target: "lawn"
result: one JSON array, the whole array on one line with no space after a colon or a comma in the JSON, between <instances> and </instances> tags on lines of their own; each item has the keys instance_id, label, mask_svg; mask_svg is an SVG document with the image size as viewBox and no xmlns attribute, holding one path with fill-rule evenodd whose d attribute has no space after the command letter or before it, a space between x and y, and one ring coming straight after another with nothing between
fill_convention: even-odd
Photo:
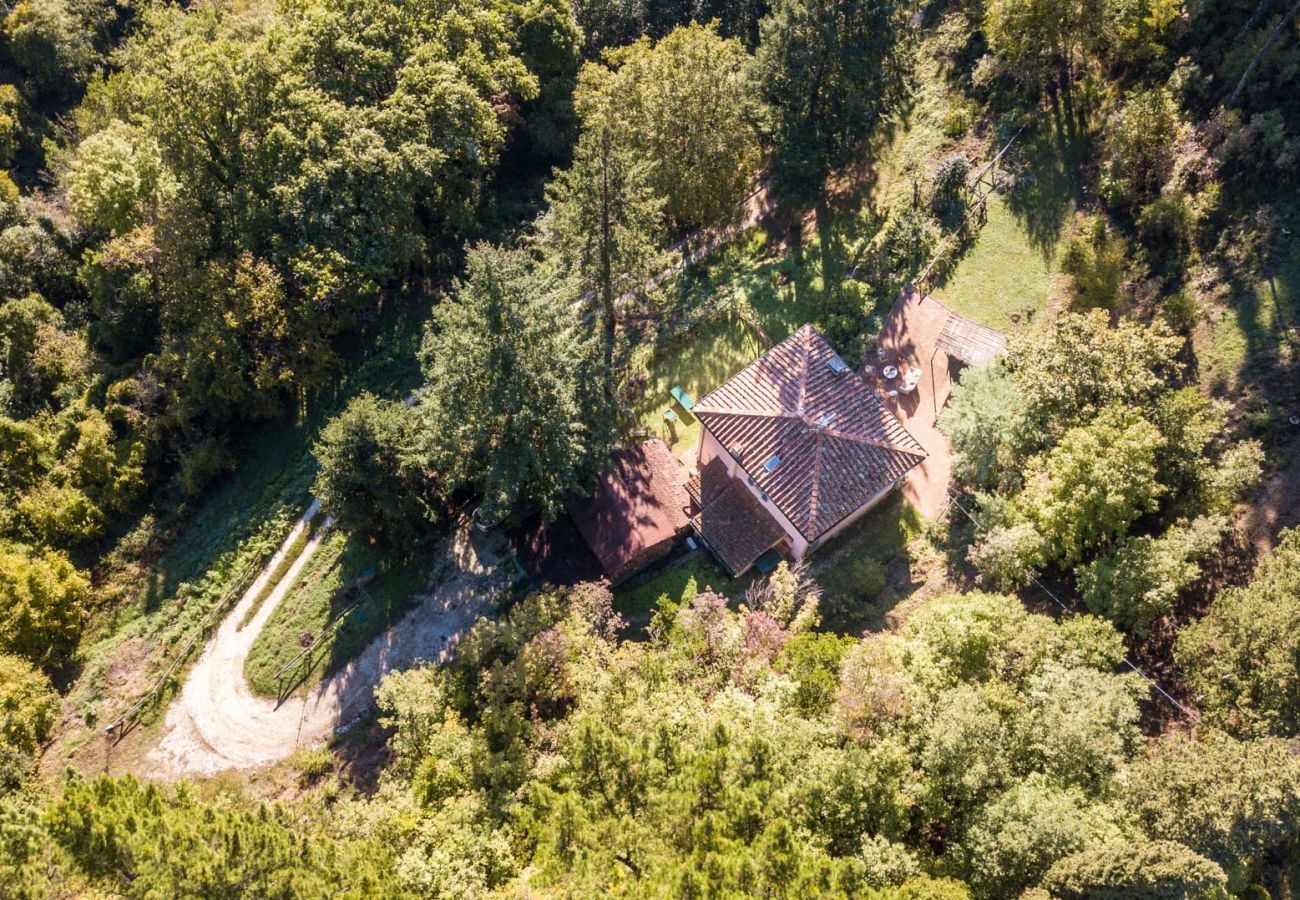
<instances>
[{"instance_id":1,"label":"lawn","mask_svg":"<svg viewBox=\"0 0 1300 900\"><path fill-rule=\"evenodd\" d=\"M653 349L644 365L647 377L642 400L637 404L636 415L642 428L665 439L675 452L693 445L699 440L699 422L675 401L670 392L673 386L680 386L697 401L760 355L764 349L758 338L736 317L727 315L693 330L666 346ZM667 421L663 413L670 408L678 418L676 422Z\"/></svg>"},{"instance_id":2,"label":"lawn","mask_svg":"<svg viewBox=\"0 0 1300 900\"><path fill-rule=\"evenodd\" d=\"M706 551L701 550L680 563L656 575L649 580L633 588L615 590L614 607L627 620L629 633L642 632L649 623L658 599L665 594L675 601L680 601L689 582L694 579L697 591L711 590L733 598L738 596L751 579L732 579Z\"/></svg>"},{"instance_id":3,"label":"lawn","mask_svg":"<svg viewBox=\"0 0 1300 900\"><path fill-rule=\"evenodd\" d=\"M362 540L337 532L326 538L254 642L244 670L252 690L264 696L280 696L288 689L306 689L356 656L371 640L407 613L426 581L430 561L427 555L396 563ZM277 680L275 672L301 652L300 636L307 633L318 639L335 615L349 607L356 599L361 602L338 628L318 642L302 664ZM345 589L366 572L375 575L357 598L348 595Z\"/></svg>"},{"instance_id":4,"label":"lawn","mask_svg":"<svg viewBox=\"0 0 1300 900\"><path fill-rule=\"evenodd\" d=\"M936 298L957 312L1005 333L1023 329L1042 314L1057 295L1059 276L1053 251L1036 247L1027 229L1002 197L995 196L989 201L987 221L982 227L974 245L960 261L946 283L932 290Z\"/></svg>"}]
</instances>

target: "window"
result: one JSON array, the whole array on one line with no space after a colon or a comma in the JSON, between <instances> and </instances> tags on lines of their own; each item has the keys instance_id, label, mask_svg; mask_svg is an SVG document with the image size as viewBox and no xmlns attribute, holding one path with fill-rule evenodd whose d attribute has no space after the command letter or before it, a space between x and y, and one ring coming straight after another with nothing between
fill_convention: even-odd
<instances>
[{"instance_id":1,"label":"window","mask_svg":"<svg viewBox=\"0 0 1300 900\"><path fill-rule=\"evenodd\" d=\"M773 454L763 465L764 470L770 473L776 470L780 465L782 461L778 454Z\"/></svg>"}]
</instances>

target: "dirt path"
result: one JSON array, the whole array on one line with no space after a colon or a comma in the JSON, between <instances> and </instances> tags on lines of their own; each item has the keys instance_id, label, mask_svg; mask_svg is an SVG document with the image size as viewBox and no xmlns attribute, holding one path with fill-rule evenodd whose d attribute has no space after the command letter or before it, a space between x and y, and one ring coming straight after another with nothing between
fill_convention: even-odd
<instances>
[{"instance_id":1,"label":"dirt path","mask_svg":"<svg viewBox=\"0 0 1300 900\"><path fill-rule=\"evenodd\" d=\"M310 517L305 515L254 583L228 615L191 671L181 692L167 712L162 740L145 757L150 770L141 774L166 780L267 766L292 755L298 747L318 744L347 727L373 705L373 689L385 673L421 659L441 662L487 606L487 602L505 588L508 578L495 560L477 552L468 527L455 531L436 551L443 559L435 584L420 604L389 631L375 639L358 657L302 696L280 702L253 695L244 677L244 665L251 646L317 547L326 528L319 529L245 627L239 626L267 581Z\"/></svg>"}]
</instances>

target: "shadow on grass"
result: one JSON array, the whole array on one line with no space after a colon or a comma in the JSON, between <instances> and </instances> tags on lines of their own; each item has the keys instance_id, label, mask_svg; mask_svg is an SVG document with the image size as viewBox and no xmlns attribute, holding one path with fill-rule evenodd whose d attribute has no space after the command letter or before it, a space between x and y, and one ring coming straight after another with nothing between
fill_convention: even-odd
<instances>
[{"instance_id":1,"label":"shadow on grass","mask_svg":"<svg viewBox=\"0 0 1300 900\"><path fill-rule=\"evenodd\" d=\"M330 676L357 656L374 639L413 607L429 573L429 557L424 554L395 560L380 548L358 538L335 534L316 552L255 641L245 669L251 687L260 695L286 698L300 688ZM309 643L311 648L282 675L275 674L298 656ZM359 591L353 586L359 581L365 582Z\"/></svg>"},{"instance_id":2,"label":"shadow on grass","mask_svg":"<svg viewBox=\"0 0 1300 900\"><path fill-rule=\"evenodd\" d=\"M1070 131L1062 127L1058 119L1046 128L1029 137L1012 152L1019 169L1014 187L1007 193L1007 205L1025 230L1033 247L1048 261L1052 259L1067 224L1081 198L1083 171L1090 149L1090 140L1079 131Z\"/></svg>"}]
</instances>

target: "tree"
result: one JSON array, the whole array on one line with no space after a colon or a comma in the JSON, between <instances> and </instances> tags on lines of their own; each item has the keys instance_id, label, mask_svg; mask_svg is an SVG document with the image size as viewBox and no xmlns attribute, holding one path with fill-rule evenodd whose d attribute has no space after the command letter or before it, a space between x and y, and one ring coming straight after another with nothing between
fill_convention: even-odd
<instances>
[{"instance_id":1,"label":"tree","mask_svg":"<svg viewBox=\"0 0 1300 900\"><path fill-rule=\"evenodd\" d=\"M1011 897L1037 883L1057 861L1083 849L1086 844L1091 826L1086 798L1076 789L1062 790L1039 778L1031 778L1015 785L985 809L972 827L966 842L966 867L971 883L986 897Z\"/></svg>"},{"instance_id":2,"label":"tree","mask_svg":"<svg viewBox=\"0 0 1300 900\"><path fill-rule=\"evenodd\" d=\"M1300 604L1300 528L1285 531L1273 555L1263 562L1249 585L1220 592L1206 616L1184 627L1177 636L1176 657L1197 697L1205 721L1241 737L1276 735L1293 738L1300 733Z\"/></svg>"},{"instance_id":3,"label":"tree","mask_svg":"<svg viewBox=\"0 0 1300 900\"><path fill-rule=\"evenodd\" d=\"M272 808L247 808L227 797L205 802L187 783L171 789L143 785L131 776L115 779L104 776L88 781L74 775L65 783L59 800L51 802L44 818L49 837L66 852L81 875L102 891L126 895L234 897L250 894L261 896L383 895L393 893L391 850L375 842L332 841L318 827L308 828Z\"/></svg>"},{"instance_id":4,"label":"tree","mask_svg":"<svg viewBox=\"0 0 1300 900\"><path fill-rule=\"evenodd\" d=\"M610 122L600 118L584 130L577 147L573 164L546 187L552 213L548 237L551 248L564 271L573 277L584 296L598 309L601 323L603 366L598 383L603 384L606 404L613 408L618 377L616 369L619 306L627 299L637 299L651 289L662 240L662 199L650 188L647 164L634 153Z\"/></svg>"},{"instance_id":5,"label":"tree","mask_svg":"<svg viewBox=\"0 0 1300 900\"><path fill-rule=\"evenodd\" d=\"M1171 173L1174 163L1173 147L1179 127L1178 113L1172 97L1165 88L1138 91L1129 96L1108 121L1104 145L1107 162L1100 193L1114 206L1132 211L1154 199Z\"/></svg>"},{"instance_id":6,"label":"tree","mask_svg":"<svg viewBox=\"0 0 1300 900\"><path fill-rule=\"evenodd\" d=\"M1271 854L1292 844L1300 824L1300 762L1283 741L1270 739L1247 742L1212 734L1200 740L1174 735L1153 743L1145 756L1133 765L1127 777L1125 801L1152 840L1177 841L1222 867L1229 877L1229 889L1235 892L1246 886L1250 872Z\"/></svg>"},{"instance_id":7,"label":"tree","mask_svg":"<svg viewBox=\"0 0 1300 900\"><path fill-rule=\"evenodd\" d=\"M1105 406L1124 404L1146 409L1169 388L1181 343L1160 321L1146 325L1123 317L1112 327L1106 313L1098 309L1082 313L1063 313L1048 328L1012 341L1012 352L1007 362L1024 397L1027 427L1043 446L1076 425L1093 421Z\"/></svg>"},{"instance_id":8,"label":"tree","mask_svg":"<svg viewBox=\"0 0 1300 900\"><path fill-rule=\"evenodd\" d=\"M563 0L533 0L524 6L517 31L520 58L539 82L538 96L523 105L524 130L536 151L548 157L566 160L578 129L577 117L573 103L573 94L576 88L583 33L575 18L573 7Z\"/></svg>"},{"instance_id":9,"label":"tree","mask_svg":"<svg viewBox=\"0 0 1300 900\"><path fill-rule=\"evenodd\" d=\"M1097 559L1078 572L1079 589L1089 609L1112 620L1122 628L1140 636L1144 635L1152 623L1170 612L1179 593L1193 583L1200 574L1200 562L1217 547L1229 524L1224 516L1213 516L1178 522L1160 537L1143 535L1126 539L1112 554Z\"/></svg>"},{"instance_id":10,"label":"tree","mask_svg":"<svg viewBox=\"0 0 1300 900\"><path fill-rule=\"evenodd\" d=\"M541 273L524 252L479 245L469 251L465 275L451 297L437 307L420 353L426 383L420 392L418 409L430 467L442 474L448 486L473 484L483 497L489 521L528 504L538 504L549 519L557 515L569 491L582 488L605 465L612 438L612 410L590 390L598 364L590 340L583 337L553 279Z\"/></svg>"},{"instance_id":11,"label":"tree","mask_svg":"<svg viewBox=\"0 0 1300 900\"><path fill-rule=\"evenodd\" d=\"M326 425L313 451L320 467L312 491L343 528L367 537L379 538L396 547L407 547L418 542L437 513L436 473L423 470L415 463L416 421L413 412L400 401L383 401L366 392L350 401L346 408Z\"/></svg>"},{"instance_id":12,"label":"tree","mask_svg":"<svg viewBox=\"0 0 1300 900\"><path fill-rule=\"evenodd\" d=\"M991 50L1005 61L1018 79L1031 85L1037 90L1049 89L1055 99L1060 91L1069 102L1077 68L1102 46L1107 9L1104 0L992 0L986 8L984 28Z\"/></svg>"},{"instance_id":13,"label":"tree","mask_svg":"<svg viewBox=\"0 0 1300 900\"><path fill-rule=\"evenodd\" d=\"M853 642L849 637L825 633L806 632L794 635L785 643L774 663L774 668L790 675L798 682L797 704L810 715L830 710L838 688L839 667L844 654Z\"/></svg>"},{"instance_id":14,"label":"tree","mask_svg":"<svg viewBox=\"0 0 1300 900\"><path fill-rule=\"evenodd\" d=\"M34 550L14 543L0 543L0 651L17 654L45 668L52 668L62 663L78 639L90 590L90 583L72 564L64 554L51 550Z\"/></svg>"},{"instance_id":15,"label":"tree","mask_svg":"<svg viewBox=\"0 0 1300 900\"><path fill-rule=\"evenodd\" d=\"M60 700L45 675L35 669L22 658L0 652L0 797L17 787L55 723Z\"/></svg>"},{"instance_id":16,"label":"tree","mask_svg":"<svg viewBox=\"0 0 1300 900\"><path fill-rule=\"evenodd\" d=\"M1156 455L1163 444L1163 438L1155 427L1128 408L1111 406L1100 412L1091 424L1078 426L1065 433L1058 445L1028 462L1024 490L1015 501L1016 507L1046 540L1047 555L1066 564L1080 563L1085 553L1120 538L1140 515L1153 512L1164 489L1157 480Z\"/></svg>"},{"instance_id":17,"label":"tree","mask_svg":"<svg viewBox=\"0 0 1300 900\"><path fill-rule=\"evenodd\" d=\"M1227 897L1227 878L1221 867L1179 843L1168 841L1136 842L1131 839L1096 846L1057 861L1047 872L1041 884L1053 897L1062 900L1126 900L1131 897L1146 900L1222 900Z\"/></svg>"},{"instance_id":18,"label":"tree","mask_svg":"<svg viewBox=\"0 0 1300 900\"><path fill-rule=\"evenodd\" d=\"M119 120L114 120L109 126L87 137L79 146L65 178L68 198L77 217L88 226L101 229L115 235L122 235L140 223L171 188L167 181L171 175L164 169L159 146L148 134Z\"/></svg>"},{"instance_id":19,"label":"tree","mask_svg":"<svg viewBox=\"0 0 1300 900\"><path fill-rule=\"evenodd\" d=\"M956 478L977 490L986 491L1016 487L1019 479L1019 449L1026 441L1022 431L1024 427L1023 399L1010 372L1001 363L965 370L959 383L954 385L948 403L940 413L938 424L950 440L954 454L953 473Z\"/></svg>"},{"instance_id":20,"label":"tree","mask_svg":"<svg viewBox=\"0 0 1300 900\"><path fill-rule=\"evenodd\" d=\"M890 0L777 0L760 26L761 38L755 61L756 77L767 112L773 150L773 175L797 197L812 197L829 171L847 163L881 119L894 111L906 96L907 86L898 7Z\"/></svg>"},{"instance_id":21,"label":"tree","mask_svg":"<svg viewBox=\"0 0 1300 900\"><path fill-rule=\"evenodd\" d=\"M63 314L41 296L33 293L19 298L0 301L0 377L10 383L12 390L10 402L18 413L28 414L50 405L58 393L68 393L80 387L87 372L86 348L79 335L67 327Z\"/></svg>"},{"instance_id":22,"label":"tree","mask_svg":"<svg viewBox=\"0 0 1300 900\"><path fill-rule=\"evenodd\" d=\"M749 188L760 157L754 122L754 100L747 73L749 57L737 40L720 38L713 26L691 25L679 28L653 45L646 38L607 56L615 66L614 70L590 64L584 68L576 103L589 128L597 120L612 124L632 153L648 162L647 181L654 192L664 199L664 215L677 229L730 222Z\"/></svg>"},{"instance_id":23,"label":"tree","mask_svg":"<svg viewBox=\"0 0 1300 900\"><path fill-rule=\"evenodd\" d=\"M28 91L45 102L65 100L76 94L101 58L92 41L98 28L104 26L111 15L109 4L94 2L73 3L68 0L24 0L9 7L3 26L9 52L29 82Z\"/></svg>"}]
</instances>

